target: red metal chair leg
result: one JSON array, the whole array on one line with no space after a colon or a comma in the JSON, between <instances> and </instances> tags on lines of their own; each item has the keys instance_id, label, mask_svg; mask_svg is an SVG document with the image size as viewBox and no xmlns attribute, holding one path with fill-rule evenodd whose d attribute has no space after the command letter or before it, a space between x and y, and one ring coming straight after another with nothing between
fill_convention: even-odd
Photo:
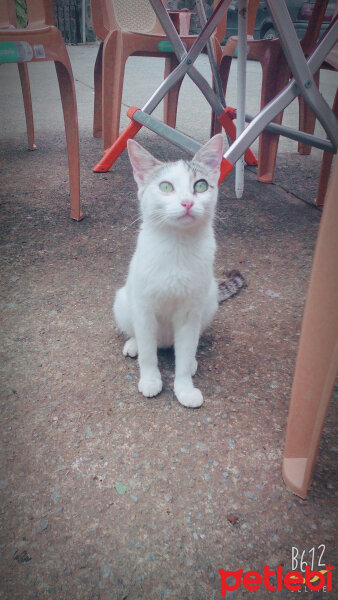
<instances>
[{"instance_id":1,"label":"red metal chair leg","mask_svg":"<svg viewBox=\"0 0 338 600\"><path fill-rule=\"evenodd\" d=\"M142 124L132 120L131 121L111 147L107 151L99 162L94 166L93 171L96 172L108 172L112 165L124 150L126 148L128 139L134 138L137 133L141 128ZM127 111L127 115L132 119L134 112L139 109L133 107Z\"/></svg>"},{"instance_id":2,"label":"red metal chair leg","mask_svg":"<svg viewBox=\"0 0 338 600\"><path fill-rule=\"evenodd\" d=\"M233 142L236 138L236 128L232 120L235 118L235 109L231 108L232 107L227 107L222 114L218 118L218 120L221 124L227 133ZM247 165L253 166L257 166L257 159L252 151L249 149L244 153L244 158Z\"/></svg>"}]
</instances>

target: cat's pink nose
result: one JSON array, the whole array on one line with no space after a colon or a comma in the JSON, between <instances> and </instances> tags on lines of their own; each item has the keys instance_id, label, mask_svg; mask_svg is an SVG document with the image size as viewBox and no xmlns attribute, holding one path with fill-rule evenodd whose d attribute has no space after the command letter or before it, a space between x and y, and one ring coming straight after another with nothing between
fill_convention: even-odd
<instances>
[{"instance_id":1,"label":"cat's pink nose","mask_svg":"<svg viewBox=\"0 0 338 600\"><path fill-rule=\"evenodd\" d=\"M186 210L187 215L194 204L194 202L190 200L185 200L181 202L181 204Z\"/></svg>"}]
</instances>

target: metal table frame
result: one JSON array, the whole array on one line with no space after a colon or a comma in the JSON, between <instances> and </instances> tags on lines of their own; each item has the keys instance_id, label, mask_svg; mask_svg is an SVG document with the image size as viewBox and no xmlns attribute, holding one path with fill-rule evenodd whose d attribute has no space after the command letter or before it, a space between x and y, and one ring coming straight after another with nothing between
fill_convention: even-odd
<instances>
[{"instance_id":1,"label":"metal table frame","mask_svg":"<svg viewBox=\"0 0 338 600\"><path fill-rule=\"evenodd\" d=\"M249 149L253 142L265 128L277 133L333 153L337 152L338 140L338 125L335 115L319 91L312 76L320 67L325 58L338 39L338 22L337 15L307 60L303 53L284 0L266 0L279 33L280 41L293 77L283 90L257 114L224 154L221 166L220 182L226 177L243 154L248 164L256 164L256 159ZM170 42L179 62L178 66L161 84L141 110L133 106L127 113L132 120L116 141L94 168L94 172L107 172L124 149L128 139L134 137L143 125L187 152L193 154L201 147L200 143L185 134L174 129L155 118L151 114L171 88L187 74L195 83L207 100L227 133L234 138L234 127L232 121L236 111L227 107L221 89L218 71L213 59L211 46L209 42L212 33L229 7L231 0L221 0L189 51L187 52L161 0L149 0ZM275 117L289 105L300 93L323 126L329 139L325 139L271 123ZM215 92L193 64L206 45L208 50L215 82ZM203 24L205 17L199 8L199 16Z\"/></svg>"}]
</instances>

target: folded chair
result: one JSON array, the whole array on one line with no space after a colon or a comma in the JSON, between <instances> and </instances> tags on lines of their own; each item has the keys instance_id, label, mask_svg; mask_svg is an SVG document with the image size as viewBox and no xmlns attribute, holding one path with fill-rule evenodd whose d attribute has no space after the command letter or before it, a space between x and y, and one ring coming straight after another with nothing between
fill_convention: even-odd
<instances>
[{"instance_id":1,"label":"folded chair","mask_svg":"<svg viewBox=\"0 0 338 600\"><path fill-rule=\"evenodd\" d=\"M321 24L329 3L325 0L317 4L314 9L306 34L302 42L303 47L309 54L309 49L313 46L319 34ZM324 152L320 172L317 193L314 203L320 206L324 204L333 156L331 152ZM315 129L316 117L304 100L302 96L299 96L299 129L307 133L313 134ZM338 71L338 42L326 58L320 69L315 75L316 84L319 86L320 74L321 69ZM298 152L303 155L309 155L311 152L311 146L299 141L298 146ZM332 108L337 118L338 116L338 93L337 91ZM338 13L338 5L337 1L332 19Z\"/></svg>"},{"instance_id":2,"label":"folded chair","mask_svg":"<svg viewBox=\"0 0 338 600\"><path fill-rule=\"evenodd\" d=\"M305 499L309 487L325 418L338 370L338 271L337 267L338 245L338 205L337 198L338 176L338 162L336 157L327 192L317 240L309 288L306 301L291 396L283 463L283 475L285 482L293 492Z\"/></svg>"},{"instance_id":3,"label":"folded chair","mask_svg":"<svg viewBox=\"0 0 338 600\"><path fill-rule=\"evenodd\" d=\"M318 37L321 24L328 6L328 1L324 0L321 4L318 1L313 12L312 19L310 19L308 28L305 36L303 42L305 48L311 47L316 40L313 38ZM309 133L313 133L314 131L316 118L314 114L305 102L303 98L299 96L299 123L300 129ZM337 43L327 57L321 67L321 69L337 70ZM311 146L309 146L300 142L298 145L298 152L305 155L311 153ZM319 84L320 70L315 74L317 86ZM338 11L338 3L336 2L334 13L331 18L334 18ZM317 20L317 23L313 24L313 19Z\"/></svg>"},{"instance_id":4,"label":"folded chair","mask_svg":"<svg viewBox=\"0 0 338 600\"><path fill-rule=\"evenodd\" d=\"M31 150L36 148L34 141L34 128L30 87L27 63L32 62L53 61L55 65L60 91L64 117L68 157L70 192L71 218L79 221L82 217L80 205L79 135L78 131L77 110L74 81L70 62L66 48L60 32L55 26L53 4L53 0L26 0L28 19L28 26L24 29L17 28L14 0L0 0L0 48L2 42L6 42L7 54L6 62L17 62L21 81L27 128L28 145Z\"/></svg>"},{"instance_id":5,"label":"folded chair","mask_svg":"<svg viewBox=\"0 0 338 600\"><path fill-rule=\"evenodd\" d=\"M248 38L248 58L259 60L262 68L261 110L281 91L290 79L290 71L281 46L279 39L270 39L256 40ZM273 183L274 173L279 140L279 135L266 130L261 133L259 141L258 170L258 180L267 183ZM317 40L328 2L328 0L316 0L315 5L307 29L305 36L301 42L302 49L306 57L310 54ZM239 39L235 36L230 38L224 48L220 68L224 94L226 90L232 59ZM308 133L313 133L315 121L314 115L301 98L299 102L300 108L299 129ZM283 116L283 111L274 119L274 123L281 124ZM300 142L298 147L301 152L305 145ZM318 74L315 79L318 83Z\"/></svg>"},{"instance_id":6,"label":"folded chair","mask_svg":"<svg viewBox=\"0 0 338 600\"><path fill-rule=\"evenodd\" d=\"M103 137L103 150L109 148L119 136L120 117L125 64L129 56L156 56L165 58L165 78L177 67L178 62L174 52L168 52L168 45L167 38L148 0L91 0L92 18L94 31L101 41L96 60L94 71L94 114L93 133L94 137ZM182 79L170 90L164 101L164 122L175 128L178 97ZM212 37L212 43L217 62L221 61L222 51L220 44L225 34L226 22L223 20ZM180 36L188 51L197 37L192 35ZM219 0L215 0L214 5L218 4Z\"/></svg>"}]
</instances>

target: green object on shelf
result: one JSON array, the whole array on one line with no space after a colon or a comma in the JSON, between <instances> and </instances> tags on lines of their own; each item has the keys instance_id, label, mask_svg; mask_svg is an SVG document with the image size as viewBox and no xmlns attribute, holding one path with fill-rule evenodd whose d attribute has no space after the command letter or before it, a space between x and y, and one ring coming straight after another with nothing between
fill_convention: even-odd
<instances>
[{"instance_id":1,"label":"green object on shelf","mask_svg":"<svg viewBox=\"0 0 338 600\"><path fill-rule=\"evenodd\" d=\"M158 42L158 50L162 52L174 52L170 41L166 40Z\"/></svg>"},{"instance_id":2,"label":"green object on shelf","mask_svg":"<svg viewBox=\"0 0 338 600\"><path fill-rule=\"evenodd\" d=\"M29 43L25 42L0 42L0 63L25 62L32 60L33 56L33 50Z\"/></svg>"},{"instance_id":3,"label":"green object on shelf","mask_svg":"<svg viewBox=\"0 0 338 600\"><path fill-rule=\"evenodd\" d=\"M170 41L168 40L165 40L158 42L158 50L162 52L174 52L173 48ZM186 50L187 48L187 46L185 42L183 42L183 45Z\"/></svg>"},{"instance_id":4,"label":"green object on shelf","mask_svg":"<svg viewBox=\"0 0 338 600\"><path fill-rule=\"evenodd\" d=\"M18 62L18 49L15 43L11 42L1 42L0 45L0 63Z\"/></svg>"}]
</instances>

